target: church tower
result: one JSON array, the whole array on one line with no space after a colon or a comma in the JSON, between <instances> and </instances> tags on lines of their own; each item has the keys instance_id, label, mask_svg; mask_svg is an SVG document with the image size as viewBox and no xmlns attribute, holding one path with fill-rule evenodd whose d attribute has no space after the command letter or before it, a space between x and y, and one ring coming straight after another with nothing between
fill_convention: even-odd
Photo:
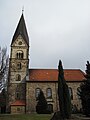
<instances>
[{"instance_id":1,"label":"church tower","mask_svg":"<svg viewBox=\"0 0 90 120\"><path fill-rule=\"evenodd\" d=\"M26 79L29 67L29 39L27 31L25 22L23 13L22 13L21 17L17 26L16 30L12 39L11 46L10 60L9 69L9 76L8 93L8 99L9 97L8 101L9 105L8 106L10 112L12 113L16 112L14 113L23 113L25 112L25 108L26 92Z\"/></svg>"}]
</instances>

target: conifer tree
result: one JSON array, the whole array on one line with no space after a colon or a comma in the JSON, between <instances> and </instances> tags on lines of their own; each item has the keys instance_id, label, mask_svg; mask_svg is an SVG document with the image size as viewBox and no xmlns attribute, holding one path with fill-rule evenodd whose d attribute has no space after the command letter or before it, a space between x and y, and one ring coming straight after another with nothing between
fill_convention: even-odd
<instances>
[{"instance_id":1,"label":"conifer tree","mask_svg":"<svg viewBox=\"0 0 90 120\"><path fill-rule=\"evenodd\" d=\"M87 61L86 68L86 75L85 76L86 80L84 80L84 81L80 86L78 90L78 94L80 97L82 105L82 109L83 113L87 116L90 116L90 65L89 61Z\"/></svg>"},{"instance_id":2,"label":"conifer tree","mask_svg":"<svg viewBox=\"0 0 90 120\"><path fill-rule=\"evenodd\" d=\"M61 60L59 61L58 72L59 70L58 79L58 91L59 103L60 113L63 119L68 118L70 117L71 113L71 103L69 91L68 86L66 83L64 76L64 73Z\"/></svg>"},{"instance_id":3,"label":"conifer tree","mask_svg":"<svg viewBox=\"0 0 90 120\"><path fill-rule=\"evenodd\" d=\"M38 96L37 101L36 112L40 114L43 114L47 112L47 102L44 95L42 90L40 90L40 92Z\"/></svg>"}]
</instances>

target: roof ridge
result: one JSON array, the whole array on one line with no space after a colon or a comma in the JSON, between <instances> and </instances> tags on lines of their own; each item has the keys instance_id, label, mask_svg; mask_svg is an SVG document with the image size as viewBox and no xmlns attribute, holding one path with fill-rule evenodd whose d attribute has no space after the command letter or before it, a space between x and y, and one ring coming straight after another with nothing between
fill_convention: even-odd
<instances>
[{"instance_id":1,"label":"roof ridge","mask_svg":"<svg viewBox=\"0 0 90 120\"><path fill-rule=\"evenodd\" d=\"M29 70L58 70L58 67L57 69L55 68L56 69L52 68L51 69L49 68L29 68ZM63 69L66 70L74 70L75 71L76 70L84 72L80 69Z\"/></svg>"},{"instance_id":2,"label":"roof ridge","mask_svg":"<svg viewBox=\"0 0 90 120\"><path fill-rule=\"evenodd\" d=\"M46 68L31 68L28 70L58 70L56 69L52 69L48 68L50 69Z\"/></svg>"}]
</instances>

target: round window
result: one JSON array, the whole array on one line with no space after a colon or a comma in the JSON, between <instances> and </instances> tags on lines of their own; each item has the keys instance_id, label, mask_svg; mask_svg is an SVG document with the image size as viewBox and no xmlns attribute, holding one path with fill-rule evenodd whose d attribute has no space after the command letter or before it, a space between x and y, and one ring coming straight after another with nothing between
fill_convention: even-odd
<instances>
[{"instance_id":1,"label":"round window","mask_svg":"<svg viewBox=\"0 0 90 120\"><path fill-rule=\"evenodd\" d=\"M22 45L22 44L21 40L18 44L21 45Z\"/></svg>"}]
</instances>

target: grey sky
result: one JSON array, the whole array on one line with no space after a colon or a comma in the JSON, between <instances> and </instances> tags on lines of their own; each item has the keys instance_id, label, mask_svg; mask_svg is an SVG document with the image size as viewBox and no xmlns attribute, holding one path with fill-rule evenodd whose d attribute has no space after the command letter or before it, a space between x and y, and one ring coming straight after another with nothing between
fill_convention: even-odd
<instances>
[{"instance_id":1,"label":"grey sky","mask_svg":"<svg viewBox=\"0 0 90 120\"><path fill-rule=\"evenodd\" d=\"M22 13L22 8L24 5L24 15L27 27L30 40L30 67L39 68L57 68L59 59L63 61L64 68L69 69L77 68L80 69L85 70L85 65L87 60L90 60L90 52L89 54L90 48L90 0L6 0L0 0L0 44L1 46L5 46L5 44L8 48L8 52L10 53L10 43L12 39L14 33L19 20Z\"/></svg>"}]
</instances>

